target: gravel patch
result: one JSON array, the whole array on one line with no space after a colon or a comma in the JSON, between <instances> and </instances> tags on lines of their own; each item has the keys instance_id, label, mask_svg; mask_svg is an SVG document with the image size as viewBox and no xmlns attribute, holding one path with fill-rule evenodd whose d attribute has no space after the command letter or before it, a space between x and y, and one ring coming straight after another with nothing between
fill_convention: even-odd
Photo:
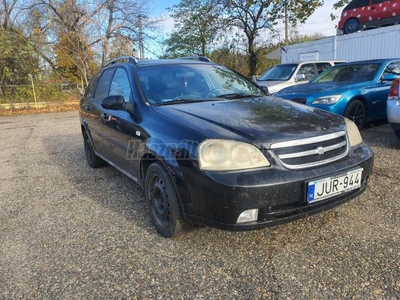
<instances>
[{"instance_id":1,"label":"gravel patch","mask_svg":"<svg viewBox=\"0 0 400 300\"><path fill-rule=\"evenodd\" d=\"M363 138L375 151L375 167L366 192L354 200L317 215L279 226L251 232L229 232L200 227L174 240L164 239L157 234L148 216L143 191L132 181L111 167L93 170L86 164L77 111L36 115L0 117L0 159L1 163L0 182L0 299L252 299L400 299L400 143L387 124L379 124L362 130Z\"/></svg>"}]
</instances>

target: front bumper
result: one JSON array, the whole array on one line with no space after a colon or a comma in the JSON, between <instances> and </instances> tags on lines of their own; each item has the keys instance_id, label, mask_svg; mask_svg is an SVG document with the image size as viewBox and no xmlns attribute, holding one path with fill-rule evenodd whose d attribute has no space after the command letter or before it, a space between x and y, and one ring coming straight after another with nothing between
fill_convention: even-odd
<instances>
[{"instance_id":1,"label":"front bumper","mask_svg":"<svg viewBox=\"0 0 400 300\"><path fill-rule=\"evenodd\" d=\"M257 229L286 222L319 212L349 200L361 194L366 188L368 178L372 172L373 164L373 152L363 144L346 158L321 167L303 170L289 170L282 168L274 168L241 172L207 172L195 171L191 168L182 168L186 186L178 189L185 218L190 222L222 229L240 231ZM308 203L306 199L307 182L338 175L363 167L361 187L355 190L313 203ZM237 224L237 219L242 212L249 209L258 209L258 221Z\"/></svg>"}]
</instances>

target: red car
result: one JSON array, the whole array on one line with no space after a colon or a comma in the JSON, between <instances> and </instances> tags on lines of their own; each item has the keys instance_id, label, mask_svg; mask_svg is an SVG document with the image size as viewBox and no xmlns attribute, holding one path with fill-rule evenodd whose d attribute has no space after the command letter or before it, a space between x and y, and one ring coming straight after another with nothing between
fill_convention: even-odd
<instances>
[{"instance_id":1,"label":"red car","mask_svg":"<svg viewBox=\"0 0 400 300\"><path fill-rule=\"evenodd\" d=\"M400 23L400 0L353 0L343 9L340 20L337 27L345 34L353 33L365 27L375 27Z\"/></svg>"}]
</instances>

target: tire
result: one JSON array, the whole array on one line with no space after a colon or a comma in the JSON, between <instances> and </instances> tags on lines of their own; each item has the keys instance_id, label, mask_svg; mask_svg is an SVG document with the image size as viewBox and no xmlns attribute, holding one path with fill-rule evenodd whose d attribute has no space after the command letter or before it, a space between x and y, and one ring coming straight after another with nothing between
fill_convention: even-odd
<instances>
[{"instance_id":1,"label":"tire","mask_svg":"<svg viewBox=\"0 0 400 300\"><path fill-rule=\"evenodd\" d=\"M162 165L158 162L154 162L150 166L147 171L145 179L145 193L151 219L159 234L164 237L169 238L175 237L182 233L187 226L186 222L184 221L182 212L176 190L169 175Z\"/></svg>"},{"instance_id":2,"label":"tire","mask_svg":"<svg viewBox=\"0 0 400 300\"><path fill-rule=\"evenodd\" d=\"M345 117L349 119L355 123L360 130L363 126L364 126L366 118L366 110L364 104L359 100L353 100L348 106L346 109L345 113Z\"/></svg>"},{"instance_id":3,"label":"tire","mask_svg":"<svg viewBox=\"0 0 400 300\"><path fill-rule=\"evenodd\" d=\"M85 152L86 157L88 164L91 168L97 168L104 167L107 163L95 154L92 144L88 135L86 131L85 131L83 135Z\"/></svg>"},{"instance_id":4,"label":"tire","mask_svg":"<svg viewBox=\"0 0 400 300\"><path fill-rule=\"evenodd\" d=\"M349 19L345 24L344 29L344 33L346 34L350 34L358 31L359 29L359 21L357 19L353 18L351 19Z\"/></svg>"}]
</instances>

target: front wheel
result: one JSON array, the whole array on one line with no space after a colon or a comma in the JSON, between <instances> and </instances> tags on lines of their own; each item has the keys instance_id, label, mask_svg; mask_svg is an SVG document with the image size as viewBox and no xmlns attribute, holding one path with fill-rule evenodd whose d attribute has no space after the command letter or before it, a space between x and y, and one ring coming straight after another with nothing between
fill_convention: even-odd
<instances>
[{"instance_id":1,"label":"front wheel","mask_svg":"<svg viewBox=\"0 0 400 300\"><path fill-rule=\"evenodd\" d=\"M353 100L349 105L346 110L345 113L345 117L349 119L355 123L360 130L363 126L364 126L366 117L366 110L364 104L359 100Z\"/></svg>"},{"instance_id":2,"label":"front wheel","mask_svg":"<svg viewBox=\"0 0 400 300\"><path fill-rule=\"evenodd\" d=\"M351 18L353 19L349 19L345 24L344 29L344 33L347 34L353 33L359 30L359 21L357 19Z\"/></svg>"},{"instance_id":3,"label":"front wheel","mask_svg":"<svg viewBox=\"0 0 400 300\"><path fill-rule=\"evenodd\" d=\"M145 193L151 219L160 235L167 238L174 237L183 231L183 227L186 225L183 216L176 191L172 181L169 175L162 165L158 162L151 164L147 171L145 179Z\"/></svg>"}]
</instances>

